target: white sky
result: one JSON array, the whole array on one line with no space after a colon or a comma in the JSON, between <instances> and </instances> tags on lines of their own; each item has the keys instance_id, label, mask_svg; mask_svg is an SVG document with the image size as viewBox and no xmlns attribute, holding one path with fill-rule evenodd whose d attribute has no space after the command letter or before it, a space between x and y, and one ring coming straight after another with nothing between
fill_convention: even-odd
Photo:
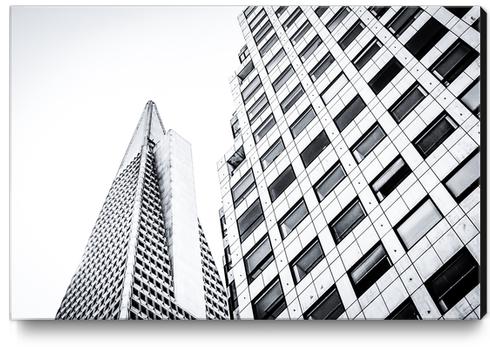
<instances>
[{"instance_id":1,"label":"white sky","mask_svg":"<svg viewBox=\"0 0 490 347\"><path fill-rule=\"evenodd\" d=\"M13 319L52 319L81 259L84 248L145 104L150 99L155 100L166 129L172 128L192 143L199 216L221 273L222 245L219 226L220 195L215 163L232 144L229 120L233 111L233 102L229 86L229 78L238 67L238 52L244 43L237 19L242 7L14 7L11 14L11 310Z\"/></svg>"}]
</instances>

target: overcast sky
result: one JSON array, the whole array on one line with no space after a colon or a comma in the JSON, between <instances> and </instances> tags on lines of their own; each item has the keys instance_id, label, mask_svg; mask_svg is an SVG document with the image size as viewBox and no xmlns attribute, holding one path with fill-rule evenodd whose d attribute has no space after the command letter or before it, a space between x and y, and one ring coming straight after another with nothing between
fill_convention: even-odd
<instances>
[{"instance_id":1,"label":"overcast sky","mask_svg":"<svg viewBox=\"0 0 490 347\"><path fill-rule=\"evenodd\" d=\"M220 196L215 163L232 144L229 121L234 108L228 81L238 67L238 52L244 43L237 19L242 7L14 7L11 13L11 171L11 310L13 318L53 318L70 281L81 259L85 246L145 104L150 99L155 100L166 129L172 128L193 144L198 212L216 260L221 269L222 246L218 215Z\"/></svg>"}]
</instances>

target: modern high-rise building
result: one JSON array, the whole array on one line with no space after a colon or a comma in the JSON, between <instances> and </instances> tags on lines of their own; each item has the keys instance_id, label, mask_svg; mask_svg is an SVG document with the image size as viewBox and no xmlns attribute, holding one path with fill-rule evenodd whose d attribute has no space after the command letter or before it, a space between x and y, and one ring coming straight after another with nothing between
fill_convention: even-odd
<instances>
[{"instance_id":1,"label":"modern high-rise building","mask_svg":"<svg viewBox=\"0 0 490 347\"><path fill-rule=\"evenodd\" d=\"M479 268L486 263L485 243L485 165L481 165L480 152L486 152L485 136L480 133L486 127L486 105L480 102L480 94L485 92L485 50L486 13L478 7L364 7L257 6L248 8L238 17L246 44L239 53L240 66L230 83L237 108L230 122L235 144L217 164L223 205L220 211L225 253L225 270L231 316L235 319L479 319L486 313L486 278Z\"/></svg>"},{"instance_id":2,"label":"modern high-rise building","mask_svg":"<svg viewBox=\"0 0 490 347\"><path fill-rule=\"evenodd\" d=\"M226 293L197 216L191 145L173 130L165 131L154 102L149 101L145 108L90 237L80 265L71 282L55 318L57 319L229 319Z\"/></svg>"}]
</instances>

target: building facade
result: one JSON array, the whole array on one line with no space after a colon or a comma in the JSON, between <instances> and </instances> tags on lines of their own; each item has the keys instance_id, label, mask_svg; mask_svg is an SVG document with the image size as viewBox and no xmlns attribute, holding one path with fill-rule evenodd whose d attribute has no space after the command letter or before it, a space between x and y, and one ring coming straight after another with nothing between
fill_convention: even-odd
<instances>
[{"instance_id":1,"label":"building facade","mask_svg":"<svg viewBox=\"0 0 490 347\"><path fill-rule=\"evenodd\" d=\"M486 125L486 104L480 105L480 90L486 91L484 75L485 41L479 39L486 29L486 14L478 7L364 7L257 6L248 8L238 17L246 44L239 53L240 66L230 83L237 108L230 122L235 144L217 164L223 205L220 212L225 254L224 263L231 318L239 319L480 319L486 312L486 282L480 271L480 264L485 264L485 215L480 213L486 197L480 197L480 172L486 173L480 162L480 151L486 148L480 133L480 118Z\"/></svg>"},{"instance_id":2,"label":"building facade","mask_svg":"<svg viewBox=\"0 0 490 347\"><path fill-rule=\"evenodd\" d=\"M191 145L173 130L165 131L154 102L149 101L146 106L101 211L87 245L81 263L70 284L55 319L229 319L225 290L198 219L195 197Z\"/></svg>"}]
</instances>

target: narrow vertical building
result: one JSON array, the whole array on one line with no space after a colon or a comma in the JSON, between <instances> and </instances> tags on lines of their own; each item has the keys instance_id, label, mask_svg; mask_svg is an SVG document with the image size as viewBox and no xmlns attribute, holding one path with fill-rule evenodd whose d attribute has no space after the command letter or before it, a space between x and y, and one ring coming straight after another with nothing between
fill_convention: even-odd
<instances>
[{"instance_id":1,"label":"narrow vertical building","mask_svg":"<svg viewBox=\"0 0 490 347\"><path fill-rule=\"evenodd\" d=\"M191 144L172 130L165 131L154 102L148 101L90 237L80 265L71 282L55 318L57 319L229 319L225 291L197 215L195 195Z\"/></svg>"},{"instance_id":2,"label":"narrow vertical building","mask_svg":"<svg viewBox=\"0 0 490 347\"><path fill-rule=\"evenodd\" d=\"M239 20L246 44L239 53L240 68L230 82L236 106L231 122L234 145L217 164L223 204L220 213L225 252L224 265L231 317L237 319L478 319L486 313L486 281L479 268L486 261L485 238L485 167L480 160L480 151L485 149L486 106L485 101L480 106L480 92L486 90L485 77L486 41L486 13L479 7L378 7L255 6L246 8Z\"/></svg>"}]
</instances>

